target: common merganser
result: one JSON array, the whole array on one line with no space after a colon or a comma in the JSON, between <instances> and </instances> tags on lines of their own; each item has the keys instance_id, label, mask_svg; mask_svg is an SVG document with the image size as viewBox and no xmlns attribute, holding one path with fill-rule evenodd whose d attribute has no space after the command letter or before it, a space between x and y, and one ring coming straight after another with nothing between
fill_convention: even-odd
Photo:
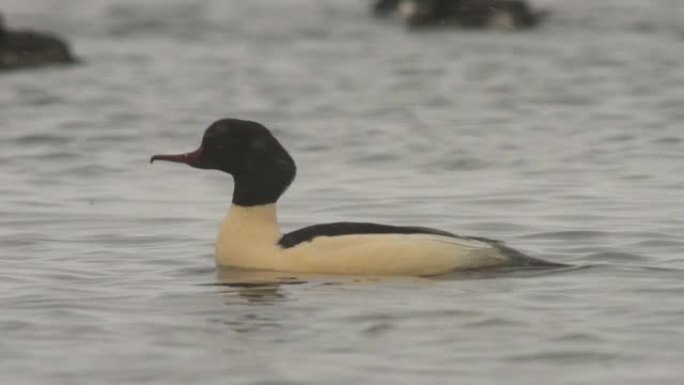
<instances>
[{"instance_id":1,"label":"common merganser","mask_svg":"<svg viewBox=\"0 0 684 385\"><path fill-rule=\"evenodd\" d=\"M256 122L236 119L221 119L210 125L205 131L200 147L193 152L175 155L153 155L150 161L160 160L184 163L194 168L218 170L232 175L234 182L232 204L220 228L216 245L216 264L221 266L289 272L358 275L390 275L423 276L439 275L459 270L501 266L531 266L548 265L544 261L524 255L498 241L477 237L465 237L433 228L395 226L371 223L342 222L314 225L285 234L281 233L277 222L276 203L294 179L296 172L295 162L285 149L266 127Z\"/></svg>"}]
</instances>

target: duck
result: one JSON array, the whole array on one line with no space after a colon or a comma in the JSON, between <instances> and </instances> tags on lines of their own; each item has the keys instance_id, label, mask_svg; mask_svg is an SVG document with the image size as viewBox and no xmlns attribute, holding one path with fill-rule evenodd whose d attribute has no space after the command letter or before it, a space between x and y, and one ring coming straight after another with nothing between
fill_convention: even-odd
<instances>
[{"instance_id":1,"label":"duck","mask_svg":"<svg viewBox=\"0 0 684 385\"><path fill-rule=\"evenodd\" d=\"M414 29L430 27L447 27L452 26L467 29L487 29L510 30L530 29L539 25L548 15L548 10L535 10L524 0L398 0L396 7L396 11L409 27ZM382 9L387 9L387 5Z\"/></svg>"},{"instance_id":2,"label":"duck","mask_svg":"<svg viewBox=\"0 0 684 385\"><path fill-rule=\"evenodd\" d=\"M3 15L0 13L0 70L7 70L34 67L59 63L76 63L77 60L72 53L67 43L62 39L52 34L41 32L14 30L10 30L5 27L4 22Z\"/></svg>"},{"instance_id":3,"label":"duck","mask_svg":"<svg viewBox=\"0 0 684 385\"><path fill-rule=\"evenodd\" d=\"M456 271L509 266L544 266L547 262L526 255L498 241L480 237L460 236L450 232L426 227L389 225L363 222L339 222L313 225L283 234L278 225L276 203L295 178L297 169L294 160L268 128L258 122L229 118L214 121L205 131L198 149L187 153L168 155L153 155L149 162L162 161L181 163L197 169L216 170L232 175L234 183L231 204L218 232L215 248L215 260L219 267L299 273L369 276L438 276Z\"/></svg>"}]
</instances>

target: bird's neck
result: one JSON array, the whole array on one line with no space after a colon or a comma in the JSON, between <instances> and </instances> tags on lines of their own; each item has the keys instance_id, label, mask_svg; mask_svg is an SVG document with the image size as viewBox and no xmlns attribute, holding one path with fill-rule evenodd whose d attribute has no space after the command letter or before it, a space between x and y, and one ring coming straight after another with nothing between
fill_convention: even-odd
<instances>
[{"instance_id":1,"label":"bird's neck","mask_svg":"<svg viewBox=\"0 0 684 385\"><path fill-rule=\"evenodd\" d=\"M277 227L277 210L275 204L270 204L255 206L243 206L232 204L229 209L227 219L231 222L237 225L251 223L253 223L263 227Z\"/></svg>"},{"instance_id":2,"label":"bird's neck","mask_svg":"<svg viewBox=\"0 0 684 385\"><path fill-rule=\"evenodd\" d=\"M236 239L256 239L267 240L273 242L280 238L280 232L277 220L277 212L275 204L271 204L255 206L243 206L232 204L221 226L219 233L219 240Z\"/></svg>"},{"instance_id":3,"label":"bird's neck","mask_svg":"<svg viewBox=\"0 0 684 385\"><path fill-rule=\"evenodd\" d=\"M280 197L290 185L294 178L294 173L274 172L260 172L249 175L244 175L234 176L234 188L232 202L235 205L246 207L274 205Z\"/></svg>"}]
</instances>

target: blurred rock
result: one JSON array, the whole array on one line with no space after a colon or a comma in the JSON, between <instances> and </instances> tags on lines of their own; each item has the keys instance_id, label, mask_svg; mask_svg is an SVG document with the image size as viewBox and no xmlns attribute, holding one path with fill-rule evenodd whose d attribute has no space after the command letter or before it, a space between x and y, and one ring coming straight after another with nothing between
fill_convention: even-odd
<instances>
[{"instance_id":1,"label":"blurred rock","mask_svg":"<svg viewBox=\"0 0 684 385\"><path fill-rule=\"evenodd\" d=\"M535 10L524 0L379 0L373 4L373 11L376 16L389 16L395 14L404 20L409 27L414 28L439 27L456 27L470 29L488 29L511 30L534 28L548 16L548 12L544 10Z\"/></svg>"},{"instance_id":2,"label":"blurred rock","mask_svg":"<svg viewBox=\"0 0 684 385\"><path fill-rule=\"evenodd\" d=\"M41 32L18 30L11 30L6 28L2 14L0 14L0 70L6 70L41 66L58 63L73 63L77 62L68 45L64 40L57 36L49 33Z\"/></svg>"}]
</instances>

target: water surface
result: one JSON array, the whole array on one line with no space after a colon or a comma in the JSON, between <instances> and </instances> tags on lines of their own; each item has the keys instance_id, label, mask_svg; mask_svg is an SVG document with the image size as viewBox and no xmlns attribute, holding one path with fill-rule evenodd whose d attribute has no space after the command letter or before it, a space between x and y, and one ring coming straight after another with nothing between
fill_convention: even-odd
<instances>
[{"instance_id":1,"label":"water surface","mask_svg":"<svg viewBox=\"0 0 684 385\"><path fill-rule=\"evenodd\" d=\"M0 375L6 384L419 384L680 384L683 377L684 215L684 138L682 131L684 88L684 13L680 1L539 1L557 12L544 28L530 33L408 33L397 23L372 20L363 1L320 0L276 1L29 1L7 0L3 7L9 25L47 28L69 36L85 65L0 74ZM531 255L571 265L568 269L460 274L442 279L260 276L214 269L212 243L229 201L232 183L225 175L168 164L148 165L150 154L195 149L207 124L224 115L257 120L272 128L299 164L298 179L281 201L280 219L285 230L327 221L356 220L427 226L498 239ZM278 281L270 285L225 285L265 279Z\"/></svg>"}]
</instances>

